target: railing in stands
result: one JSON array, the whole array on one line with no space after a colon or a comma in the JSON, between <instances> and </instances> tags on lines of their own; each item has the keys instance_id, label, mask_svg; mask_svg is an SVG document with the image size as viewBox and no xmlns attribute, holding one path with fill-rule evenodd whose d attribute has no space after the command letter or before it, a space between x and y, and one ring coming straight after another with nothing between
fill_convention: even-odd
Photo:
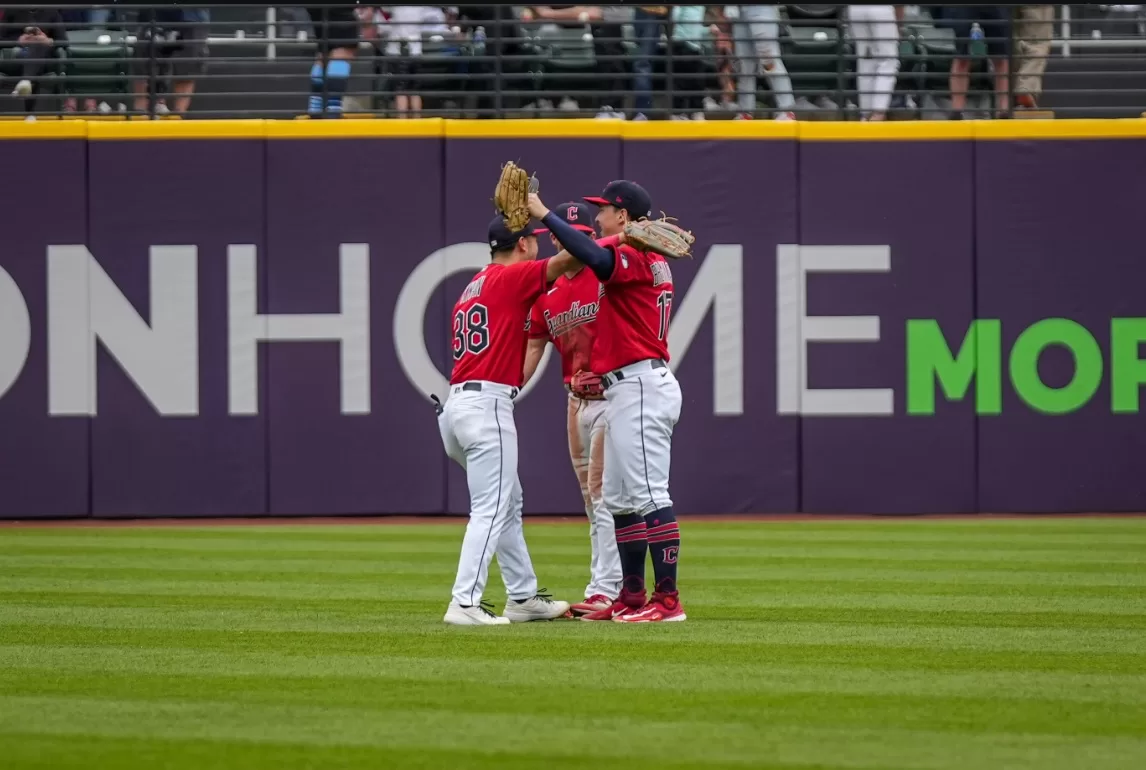
<instances>
[{"instance_id":1,"label":"railing in stands","mask_svg":"<svg viewBox=\"0 0 1146 770\"><path fill-rule=\"evenodd\" d=\"M260 5L50 6L0 9L0 108L4 117L34 119L63 116L160 118L373 116L528 117L594 116L613 119L913 119L1140 116L1146 109L1146 9L1136 5L1012 6L1003 18L971 5L847 6L822 5L750 6L374 6L359 4L318 6Z\"/></svg>"}]
</instances>

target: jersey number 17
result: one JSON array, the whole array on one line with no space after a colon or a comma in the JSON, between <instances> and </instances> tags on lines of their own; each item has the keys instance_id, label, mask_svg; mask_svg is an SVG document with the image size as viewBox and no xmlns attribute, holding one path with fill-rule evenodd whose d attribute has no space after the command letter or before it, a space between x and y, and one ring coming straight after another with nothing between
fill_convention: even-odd
<instances>
[{"instance_id":1,"label":"jersey number 17","mask_svg":"<svg viewBox=\"0 0 1146 770\"><path fill-rule=\"evenodd\" d=\"M673 292L665 290L658 295L656 302L659 312L659 317L658 340L664 340L668 331L673 298Z\"/></svg>"}]
</instances>

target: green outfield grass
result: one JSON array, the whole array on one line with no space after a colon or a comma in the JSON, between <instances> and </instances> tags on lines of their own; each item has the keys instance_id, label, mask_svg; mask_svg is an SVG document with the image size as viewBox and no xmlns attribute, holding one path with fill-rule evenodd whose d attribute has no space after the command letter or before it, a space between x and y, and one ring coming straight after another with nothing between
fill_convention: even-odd
<instances>
[{"instance_id":1,"label":"green outfield grass","mask_svg":"<svg viewBox=\"0 0 1146 770\"><path fill-rule=\"evenodd\" d=\"M1146 767L1146 519L1063 519L745 523L682 522L681 589L689 619L686 623L636 626L568 621L495 628L455 628L442 625L463 524L398 525L0 529L0 765L6 768L537 768L853 768L1141 770ZM541 582L560 598L580 599L587 573L587 527L582 523L537 522L525 528ZM504 592L496 568L487 597L502 607Z\"/></svg>"}]
</instances>

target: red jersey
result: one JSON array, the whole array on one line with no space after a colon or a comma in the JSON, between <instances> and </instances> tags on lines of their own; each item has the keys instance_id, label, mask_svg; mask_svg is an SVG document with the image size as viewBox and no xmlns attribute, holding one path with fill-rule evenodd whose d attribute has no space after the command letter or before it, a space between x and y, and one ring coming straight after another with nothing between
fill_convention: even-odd
<instances>
[{"instance_id":1,"label":"red jersey","mask_svg":"<svg viewBox=\"0 0 1146 770\"><path fill-rule=\"evenodd\" d=\"M571 278L564 276L559 277L548 292L540 296L533 308L530 323L530 338L551 340L561 356L564 381L568 383L577 371L590 369L590 358L595 336L595 320L599 311L602 286L590 268L583 268Z\"/></svg>"},{"instance_id":2,"label":"red jersey","mask_svg":"<svg viewBox=\"0 0 1146 770\"><path fill-rule=\"evenodd\" d=\"M470 282L455 305L452 313L453 355L454 362L450 384L476 380L488 381L515 387L522 387L524 361L527 344L527 332L531 307L546 288L546 260L533 260L506 265L492 263L482 268Z\"/></svg>"},{"instance_id":3,"label":"red jersey","mask_svg":"<svg viewBox=\"0 0 1146 770\"><path fill-rule=\"evenodd\" d=\"M613 272L603 284L603 299L596 323L597 336L592 355L592 368L595 373L604 374L641 360L658 359L668 362L668 332L674 294L673 280L667 260L659 254L642 252L628 245L613 246L615 261Z\"/></svg>"}]
</instances>

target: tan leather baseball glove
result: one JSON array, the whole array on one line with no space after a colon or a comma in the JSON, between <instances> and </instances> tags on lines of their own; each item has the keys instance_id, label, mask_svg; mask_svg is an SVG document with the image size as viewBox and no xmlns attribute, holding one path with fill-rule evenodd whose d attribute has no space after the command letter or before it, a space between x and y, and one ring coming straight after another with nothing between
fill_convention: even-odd
<instances>
[{"instance_id":1,"label":"tan leather baseball glove","mask_svg":"<svg viewBox=\"0 0 1146 770\"><path fill-rule=\"evenodd\" d=\"M529 194L537 192L539 185L535 176L531 176L521 167L511 160L503 165L499 179L495 187L494 202L497 211L502 214L505 223L511 232L518 232L528 224L530 217L527 203Z\"/></svg>"},{"instance_id":2,"label":"tan leather baseball glove","mask_svg":"<svg viewBox=\"0 0 1146 770\"><path fill-rule=\"evenodd\" d=\"M643 251L656 253L675 259L691 257L691 248L695 240L693 234L674 224L671 217L664 216L655 220L645 219L629 222L624 227L625 242Z\"/></svg>"}]
</instances>

